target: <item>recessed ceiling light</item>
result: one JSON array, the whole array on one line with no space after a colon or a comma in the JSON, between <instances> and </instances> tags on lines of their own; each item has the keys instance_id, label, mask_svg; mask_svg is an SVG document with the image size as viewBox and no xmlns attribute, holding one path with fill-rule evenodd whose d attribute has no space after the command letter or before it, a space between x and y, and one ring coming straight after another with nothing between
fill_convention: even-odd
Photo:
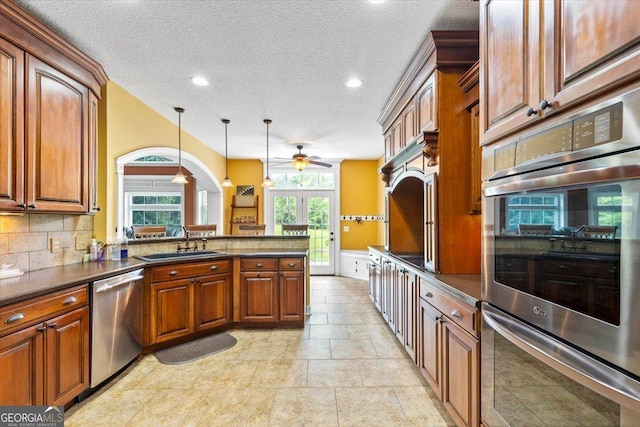
<instances>
[{"instance_id":1,"label":"recessed ceiling light","mask_svg":"<svg viewBox=\"0 0 640 427\"><path fill-rule=\"evenodd\" d=\"M347 87L354 88L360 87L362 84L362 80L361 80L357 78L354 78L350 79L345 83Z\"/></svg>"},{"instance_id":2,"label":"recessed ceiling light","mask_svg":"<svg viewBox=\"0 0 640 427\"><path fill-rule=\"evenodd\" d=\"M196 76L191 78L191 82L195 85L200 86L208 86L209 84L209 82L203 77Z\"/></svg>"},{"instance_id":3,"label":"recessed ceiling light","mask_svg":"<svg viewBox=\"0 0 640 427\"><path fill-rule=\"evenodd\" d=\"M370 3L375 4L383 3L386 0L369 0Z\"/></svg>"}]
</instances>

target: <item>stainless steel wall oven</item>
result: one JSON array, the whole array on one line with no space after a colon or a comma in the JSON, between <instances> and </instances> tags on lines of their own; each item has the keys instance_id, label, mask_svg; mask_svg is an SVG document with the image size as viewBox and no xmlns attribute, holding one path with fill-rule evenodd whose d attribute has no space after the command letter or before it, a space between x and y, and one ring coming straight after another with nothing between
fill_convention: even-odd
<instances>
[{"instance_id":1,"label":"stainless steel wall oven","mask_svg":"<svg viewBox=\"0 0 640 427\"><path fill-rule=\"evenodd\" d=\"M526 409L511 411L507 401L520 402L533 398L544 408L539 386L531 387L531 396L517 395L506 368L540 378L546 375L564 377L559 383L563 390L580 390L571 395L596 403L602 417L583 419L576 415L557 419L558 425L621 425L631 412L640 409L640 89L622 94L525 137L488 147L483 155L484 203L483 262L483 417L488 425L535 425L535 421L519 419ZM562 401L557 393L548 393L549 406ZM606 398L586 397L593 389ZM553 420L561 412L547 414ZM533 409L529 413L541 415Z\"/></svg>"}]
</instances>

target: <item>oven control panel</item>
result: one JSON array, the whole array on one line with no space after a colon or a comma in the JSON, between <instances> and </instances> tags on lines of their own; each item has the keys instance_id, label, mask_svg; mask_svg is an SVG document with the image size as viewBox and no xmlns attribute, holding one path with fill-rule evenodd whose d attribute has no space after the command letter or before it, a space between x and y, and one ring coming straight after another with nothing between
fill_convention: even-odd
<instances>
[{"instance_id":1,"label":"oven control panel","mask_svg":"<svg viewBox=\"0 0 640 427\"><path fill-rule=\"evenodd\" d=\"M494 153L494 171L496 172L508 169L554 154L575 152L622 139L622 119L623 103L619 102L607 107L580 117L533 135L496 149Z\"/></svg>"}]
</instances>

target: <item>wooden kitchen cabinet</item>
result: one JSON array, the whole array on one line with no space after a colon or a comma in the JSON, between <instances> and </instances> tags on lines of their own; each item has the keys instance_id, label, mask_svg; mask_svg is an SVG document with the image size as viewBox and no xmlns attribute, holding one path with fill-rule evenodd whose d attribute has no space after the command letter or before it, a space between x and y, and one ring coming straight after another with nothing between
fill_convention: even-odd
<instances>
[{"instance_id":1,"label":"wooden kitchen cabinet","mask_svg":"<svg viewBox=\"0 0 640 427\"><path fill-rule=\"evenodd\" d=\"M480 90L481 103L480 114L482 144L487 144L533 124L547 116L567 110L584 102L640 79L640 32L634 20L627 17L637 14L636 0L578 2L563 0L544 1L530 0L512 0L508 1L484 0L480 8L481 49Z\"/></svg>"},{"instance_id":2,"label":"wooden kitchen cabinet","mask_svg":"<svg viewBox=\"0 0 640 427\"><path fill-rule=\"evenodd\" d=\"M150 272L149 325L150 345L169 341L232 322L232 290L231 261L227 259L210 261L167 265L151 268Z\"/></svg>"},{"instance_id":3,"label":"wooden kitchen cabinet","mask_svg":"<svg viewBox=\"0 0 640 427\"><path fill-rule=\"evenodd\" d=\"M0 378L0 405L65 405L89 387L89 318L87 285L78 287L35 298L0 309L0 364L4 373Z\"/></svg>"},{"instance_id":4,"label":"wooden kitchen cabinet","mask_svg":"<svg viewBox=\"0 0 640 427\"><path fill-rule=\"evenodd\" d=\"M421 281L420 290L418 323L419 337L418 364L420 371L442 401L449 412L459 426L478 426L480 418L479 395L480 397L479 374L480 343L478 335L478 312L474 307L470 307L447 296L441 291Z\"/></svg>"},{"instance_id":5,"label":"wooden kitchen cabinet","mask_svg":"<svg viewBox=\"0 0 640 427\"><path fill-rule=\"evenodd\" d=\"M242 258L241 262L240 283L240 316L242 322L304 322L304 258Z\"/></svg>"},{"instance_id":6,"label":"wooden kitchen cabinet","mask_svg":"<svg viewBox=\"0 0 640 427\"><path fill-rule=\"evenodd\" d=\"M0 118L7 126L0 136L0 175L7 178L0 181L0 211L82 213L95 212L97 208L95 184L97 129L97 101L100 95L100 87L107 82L107 76L99 65L11 2L1 2L0 10Z\"/></svg>"}]
</instances>

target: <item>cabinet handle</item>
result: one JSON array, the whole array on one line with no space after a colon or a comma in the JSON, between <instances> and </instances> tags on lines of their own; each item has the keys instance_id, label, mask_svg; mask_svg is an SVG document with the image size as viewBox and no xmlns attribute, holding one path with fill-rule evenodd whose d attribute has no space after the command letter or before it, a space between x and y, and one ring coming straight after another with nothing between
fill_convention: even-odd
<instances>
[{"instance_id":1,"label":"cabinet handle","mask_svg":"<svg viewBox=\"0 0 640 427\"><path fill-rule=\"evenodd\" d=\"M261 268L263 267L263 263L257 263L256 266L257 268Z\"/></svg>"},{"instance_id":2,"label":"cabinet handle","mask_svg":"<svg viewBox=\"0 0 640 427\"><path fill-rule=\"evenodd\" d=\"M211 269L209 270L214 271L218 269L218 266L216 265L214 265L209 268Z\"/></svg>"},{"instance_id":3,"label":"cabinet handle","mask_svg":"<svg viewBox=\"0 0 640 427\"><path fill-rule=\"evenodd\" d=\"M51 329L54 329L58 326L54 323L50 324L48 324L47 327Z\"/></svg>"},{"instance_id":4,"label":"cabinet handle","mask_svg":"<svg viewBox=\"0 0 640 427\"><path fill-rule=\"evenodd\" d=\"M190 281L191 284L195 283L196 281L195 277L194 279L193 277Z\"/></svg>"},{"instance_id":5,"label":"cabinet handle","mask_svg":"<svg viewBox=\"0 0 640 427\"><path fill-rule=\"evenodd\" d=\"M528 107L525 114L526 114L527 117L529 117L538 113L538 111L531 107Z\"/></svg>"},{"instance_id":6,"label":"cabinet handle","mask_svg":"<svg viewBox=\"0 0 640 427\"><path fill-rule=\"evenodd\" d=\"M46 329L46 327L42 326L35 329L39 332L44 332Z\"/></svg>"},{"instance_id":7,"label":"cabinet handle","mask_svg":"<svg viewBox=\"0 0 640 427\"><path fill-rule=\"evenodd\" d=\"M24 319L27 316L23 313L18 313L14 314L5 320L5 323L8 324Z\"/></svg>"},{"instance_id":8,"label":"cabinet handle","mask_svg":"<svg viewBox=\"0 0 640 427\"><path fill-rule=\"evenodd\" d=\"M174 276L178 274L180 272L176 270L173 270L169 272L169 275Z\"/></svg>"},{"instance_id":9,"label":"cabinet handle","mask_svg":"<svg viewBox=\"0 0 640 427\"><path fill-rule=\"evenodd\" d=\"M93 209L95 212L99 212L101 209L100 207L96 206L95 205Z\"/></svg>"},{"instance_id":10,"label":"cabinet handle","mask_svg":"<svg viewBox=\"0 0 640 427\"><path fill-rule=\"evenodd\" d=\"M566 266L564 265L558 265L558 269L562 270L566 269Z\"/></svg>"},{"instance_id":11,"label":"cabinet handle","mask_svg":"<svg viewBox=\"0 0 640 427\"><path fill-rule=\"evenodd\" d=\"M433 298L433 294L430 292L428 292L424 295L428 298Z\"/></svg>"},{"instance_id":12,"label":"cabinet handle","mask_svg":"<svg viewBox=\"0 0 640 427\"><path fill-rule=\"evenodd\" d=\"M295 267L296 265L297 264L292 262L287 265L290 267Z\"/></svg>"},{"instance_id":13,"label":"cabinet handle","mask_svg":"<svg viewBox=\"0 0 640 427\"><path fill-rule=\"evenodd\" d=\"M77 302L77 298L73 296L72 296L65 299L62 304L65 305L73 304L73 303Z\"/></svg>"},{"instance_id":14,"label":"cabinet handle","mask_svg":"<svg viewBox=\"0 0 640 427\"><path fill-rule=\"evenodd\" d=\"M36 204L35 204L31 203L33 204L29 204L28 203L27 208L32 209L36 209Z\"/></svg>"},{"instance_id":15,"label":"cabinet handle","mask_svg":"<svg viewBox=\"0 0 640 427\"><path fill-rule=\"evenodd\" d=\"M459 319L462 319L462 317L461 313L457 310L453 310L451 314L452 317L455 317Z\"/></svg>"},{"instance_id":16,"label":"cabinet handle","mask_svg":"<svg viewBox=\"0 0 640 427\"><path fill-rule=\"evenodd\" d=\"M539 110L541 111L546 109L552 106L552 104L548 102L549 101L543 99L539 104Z\"/></svg>"},{"instance_id":17,"label":"cabinet handle","mask_svg":"<svg viewBox=\"0 0 640 427\"><path fill-rule=\"evenodd\" d=\"M21 203L17 204L17 207L23 209L27 208L26 207L26 204L24 203Z\"/></svg>"}]
</instances>

